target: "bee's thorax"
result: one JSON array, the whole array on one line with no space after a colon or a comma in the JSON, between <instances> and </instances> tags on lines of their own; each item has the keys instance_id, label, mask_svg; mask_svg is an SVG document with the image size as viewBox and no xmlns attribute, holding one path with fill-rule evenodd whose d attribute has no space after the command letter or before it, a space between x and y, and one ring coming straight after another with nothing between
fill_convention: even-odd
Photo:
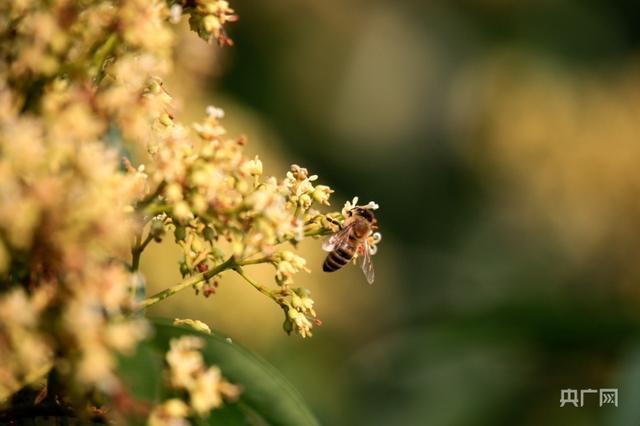
<instances>
[{"instance_id":1,"label":"bee's thorax","mask_svg":"<svg viewBox=\"0 0 640 426\"><path fill-rule=\"evenodd\" d=\"M353 231L354 235L357 239L362 239L368 236L368 235L370 231L370 224L364 220L357 220L354 225L353 227Z\"/></svg>"}]
</instances>

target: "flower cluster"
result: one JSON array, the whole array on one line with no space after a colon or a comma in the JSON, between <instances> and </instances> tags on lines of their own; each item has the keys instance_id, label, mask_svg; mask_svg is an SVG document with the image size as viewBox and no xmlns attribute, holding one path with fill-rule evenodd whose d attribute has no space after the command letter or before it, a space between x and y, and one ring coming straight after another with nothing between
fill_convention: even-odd
<instances>
[{"instance_id":1,"label":"flower cluster","mask_svg":"<svg viewBox=\"0 0 640 426\"><path fill-rule=\"evenodd\" d=\"M312 336L311 329L314 323L319 325L319 320L315 319L316 314L313 308L314 302L310 297L310 293L307 289L299 288L291 292L290 302L285 303L286 317L283 327L289 334L293 330L297 330L302 337Z\"/></svg>"},{"instance_id":2,"label":"flower cluster","mask_svg":"<svg viewBox=\"0 0 640 426\"><path fill-rule=\"evenodd\" d=\"M57 123L24 115L6 114L0 117L0 145L2 149L0 160L0 241L2 283L1 310L8 317L0 323L2 363L0 377L10 378L0 382L0 391L9 391L7 383L18 380L29 372L29 363L19 368L12 367L29 359L20 356L36 343L44 348L31 355L46 358L46 354L56 355L51 361L63 372L71 374L80 383L98 385L108 391L115 389L116 380L112 373L114 365L113 350L129 352L145 334L146 325L140 320L115 321L132 306L129 291L133 278L125 265L115 259L126 256L129 250L129 241L136 227L134 217L124 208L129 201L143 194L144 182L136 173L121 173L116 153L97 140L93 129L67 126L65 139L61 139ZM5 104L2 109L11 110L13 106Z\"/></svg>"},{"instance_id":3,"label":"flower cluster","mask_svg":"<svg viewBox=\"0 0 640 426\"><path fill-rule=\"evenodd\" d=\"M294 164L282 179L265 176L260 157L245 154L246 139L227 136L223 123L224 111L210 106L201 122L188 126L177 121L174 103L162 80L170 70L174 35L171 25L188 13L192 28L205 39L231 44L223 26L237 18L225 0L55 0L11 0L0 3L0 359L0 401L49 371L64 382L79 406L96 390L107 396L126 393L116 371L117 353L130 353L148 333L149 324L138 312L187 287L212 295L221 271L233 271L284 310L284 330L310 337L313 324L319 324L308 289L292 287L295 273L309 270L294 248L303 238L328 235L358 200L347 204L343 212L321 213L318 208L328 205L332 191L304 168ZM174 341L167 356L173 387L187 392L189 404L172 399L153 410L151 423L203 414L220 405L222 398L237 395L237 388L224 381L215 367L205 368L198 351L202 341L194 338ZM138 268L146 246L164 240L170 234L184 253L179 266L184 281L142 301L144 278ZM257 283L246 273L251 265L266 264L274 266L274 286ZM372 234L371 247L380 239Z\"/></svg>"},{"instance_id":4,"label":"flower cluster","mask_svg":"<svg viewBox=\"0 0 640 426\"><path fill-rule=\"evenodd\" d=\"M170 341L170 349L166 355L170 386L175 390L184 392L188 395L185 399L188 403L179 398L172 398L157 406L150 415L149 424L153 426L181 424L189 424L186 419L194 415L205 416L213 409L221 406L224 400L233 401L239 396L240 389L223 378L219 369L214 366L207 367L200 351L204 346L204 340L195 336L184 336Z\"/></svg>"},{"instance_id":5,"label":"flower cluster","mask_svg":"<svg viewBox=\"0 0 640 426\"><path fill-rule=\"evenodd\" d=\"M184 11L190 14L189 23L192 29L202 38L208 41L215 39L222 45L232 45L232 41L225 33L224 25L229 22L235 22L238 18L234 11L229 5L227 1L221 0L200 0L190 1L180 0L171 7L175 15Z\"/></svg>"},{"instance_id":6,"label":"flower cluster","mask_svg":"<svg viewBox=\"0 0 640 426\"><path fill-rule=\"evenodd\" d=\"M219 369L215 366L207 367L200 352L204 345L204 340L194 336L184 336L170 341L170 349L166 356L170 386L174 391L185 393L184 397L173 397L156 406L151 413L148 422L149 426L157 426L190 425L188 418L195 416L205 417L212 409L220 407L224 401L234 401L239 395L240 391L239 387L228 382L223 378Z\"/></svg>"},{"instance_id":7,"label":"flower cluster","mask_svg":"<svg viewBox=\"0 0 640 426\"><path fill-rule=\"evenodd\" d=\"M148 179L149 193L141 211L149 220L145 241L158 241L171 233L183 252L180 268L183 277L196 280L190 282L192 287L208 296L215 291L216 275L225 270L235 270L252 285L275 301L285 311L285 329L309 337L313 322L306 317L315 317L313 310L301 310L301 305L292 307L292 301L301 291L308 300L308 292L303 289L290 289L294 274L301 271L309 272L304 259L282 245L287 242L295 245L306 237L324 235L332 231L326 215L319 212L315 206L328 205L332 191L328 186L316 184L318 176L309 174L307 169L294 164L282 180L263 176L263 164L257 156L251 157L244 154L246 138L229 138L222 123L224 113L220 108L208 107L205 119L188 128L166 115L156 123L154 137L148 147L150 159L146 165L145 172ZM277 288L270 289L254 282L245 274L243 267L260 263L273 264ZM161 297L144 302L146 306L164 298L169 293L164 293ZM331 213L332 218L344 219L345 214ZM295 312L304 313L296 317ZM178 289L185 288L179 283Z\"/></svg>"},{"instance_id":8,"label":"flower cluster","mask_svg":"<svg viewBox=\"0 0 640 426\"><path fill-rule=\"evenodd\" d=\"M141 218L134 206L148 194L148 177L143 168L122 167L122 153L146 151L155 126L170 109L171 98L162 87L161 76L169 72L173 33L167 21L170 13L166 2L158 0L91 1L79 3L71 0L49 1L12 1L0 3L0 308L2 319L0 323L0 400L5 398L31 380L52 370L81 393L94 388L109 394L120 392L121 383L115 372L115 353L130 353L147 333L148 325L143 318L126 315L135 308L130 292L141 282L135 266L127 263L131 242L139 232Z\"/></svg>"},{"instance_id":9,"label":"flower cluster","mask_svg":"<svg viewBox=\"0 0 640 426\"><path fill-rule=\"evenodd\" d=\"M224 128L220 125L218 115L211 112L202 123L193 124L193 130L199 139L190 138L190 130L169 120L158 131L159 140L150 145L151 160L148 174L153 184L160 189L157 200L146 209L152 214L159 212L164 214L156 217L160 224L171 225L177 242L184 248L187 272L192 272L203 262L220 260L219 241L225 241L229 243L233 253L238 259L269 251L277 244L293 238L303 238L302 220L294 217L288 198L289 188L283 183L279 183L273 178L262 180L262 164L258 157L248 158L243 154L244 138L236 139L226 137Z\"/></svg>"}]
</instances>

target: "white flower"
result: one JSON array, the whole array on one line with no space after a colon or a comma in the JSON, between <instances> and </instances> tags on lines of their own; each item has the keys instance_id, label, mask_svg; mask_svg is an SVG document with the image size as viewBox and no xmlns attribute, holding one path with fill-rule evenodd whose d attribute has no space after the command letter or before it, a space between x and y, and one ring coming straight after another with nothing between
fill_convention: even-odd
<instances>
[{"instance_id":1,"label":"white flower","mask_svg":"<svg viewBox=\"0 0 640 426\"><path fill-rule=\"evenodd\" d=\"M263 166L261 161L257 155L253 160L249 160L245 162L241 165L241 171L246 174L254 176L258 176L262 175L263 171Z\"/></svg>"},{"instance_id":2,"label":"white flower","mask_svg":"<svg viewBox=\"0 0 640 426\"><path fill-rule=\"evenodd\" d=\"M201 415L205 414L211 409L219 407L222 403L222 396L219 390L222 378L219 368L215 367L211 367L198 376L193 388L190 392L190 398L191 404L195 411Z\"/></svg>"},{"instance_id":3,"label":"white flower","mask_svg":"<svg viewBox=\"0 0 640 426\"><path fill-rule=\"evenodd\" d=\"M373 201L370 201L369 203L361 207L372 210L377 210L379 207L379 205Z\"/></svg>"},{"instance_id":4,"label":"white flower","mask_svg":"<svg viewBox=\"0 0 640 426\"><path fill-rule=\"evenodd\" d=\"M220 108L211 105L207 106L206 111L207 116L217 118L215 119L220 119L224 118L225 114L224 110Z\"/></svg>"},{"instance_id":5,"label":"white flower","mask_svg":"<svg viewBox=\"0 0 640 426\"><path fill-rule=\"evenodd\" d=\"M321 204L329 205L329 200L330 196L334 191L325 185L317 185L314 190L313 195L314 200Z\"/></svg>"},{"instance_id":6,"label":"white flower","mask_svg":"<svg viewBox=\"0 0 640 426\"><path fill-rule=\"evenodd\" d=\"M288 315L291 320L295 326L296 330L303 338L312 336L311 330L312 324L306 316L306 315L291 307L288 311Z\"/></svg>"},{"instance_id":7,"label":"white flower","mask_svg":"<svg viewBox=\"0 0 640 426\"><path fill-rule=\"evenodd\" d=\"M352 210L353 208L357 206L357 203L359 199L357 196L353 197L353 198L351 202L350 201L346 201L341 211L342 216L345 218L348 216L348 212Z\"/></svg>"},{"instance_id":8,"label":"white flower","mask_svg":"<svg viewBox=\"0 0 640 426\"><path fill-rule=\"evenodd\" d=\"M183 9L181 5L177 3L171 6L170 13L170 21L172 24L176 24L180 22L182 15Z\"/></svg>"},{"instance_id":9,"label":"white flower","mask_svg":"<svg viewBox=\"0 0 640 426\"><path fill-rule=\"evenodd\" d=\"M166 355L166 359L171 371L171 382L173 386L188 389L192 388L195 382L196 374L203 369L204 365L203 359L201 353L196 351L204 346L204 341L198 337L192 336L184 336L178 339L172 339L170 343L170 349Z\"/></svg>"},{"instance_id":10,"label":"white flower","mask_svg":"<svg viewBox=\"0 0 640 426\"><path fill-rule=\"evenodd\" d=\"M380 232L375 232L368 237L368 246L369 254L374 256L377 252L378 248L378 243L382 240L382 236Z\"/></svg>"}]
</instances>

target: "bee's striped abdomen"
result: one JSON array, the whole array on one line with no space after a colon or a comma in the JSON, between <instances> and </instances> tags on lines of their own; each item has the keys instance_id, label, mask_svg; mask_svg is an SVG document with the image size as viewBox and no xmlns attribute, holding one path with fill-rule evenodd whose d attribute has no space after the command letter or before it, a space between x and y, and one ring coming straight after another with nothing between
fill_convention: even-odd
<instances>
[{"instance_id":1,"label":"bee's striped abdomen","mask_svg":"<svg viewBox=\"0 0 640 426\"><path fill-rule=\"evenodd\" d=\"M336 249L328 254L323 264L323 271L328 272L333 272L338 270L348 263L353 257L355 249L351 245L345 246L336 248Z\"/></svg>"}]
</instances>

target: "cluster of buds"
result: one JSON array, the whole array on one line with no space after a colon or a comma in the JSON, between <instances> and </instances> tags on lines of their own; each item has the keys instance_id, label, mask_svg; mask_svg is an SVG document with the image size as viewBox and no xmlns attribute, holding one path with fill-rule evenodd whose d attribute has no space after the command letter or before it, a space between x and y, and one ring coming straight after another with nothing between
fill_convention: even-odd
<instances>
[{"instance_id":1,"label":"cluster of buds","mask_svg":"<svg viewBox=\"0 0 640 426\"><path fill-rule=\"evenodd\" d=\"M289 189L288 198L288 202L303 212L308 211L315 200L320 204L329 205L329 201L330 195L334 192L327 185L318 185L314 186L313 182L317 181L318 177L316 174L310 176L307 169L294 164L291 166L291 170L287 173L284 184Z\"/></svg>"},{"instance_id":2,"label":"cluster of buds","mask_svg":"<svg viewBox=\"0 0 640 426\"><path fill-rule=\"evenodd\" d=\"M301 271L310 272L310 271L306 266L306 260L300 256L288 250L283 250L278 252L273 258L273 262L276 268L276 274L275 278L277 283L280 285L288 285L293 283L292 278L294 274Z\"/></svg>"},{"instance_id":3,"label":"cluster of buds","mask_svg":"<svg viewBox=\"0 0 640 426\"><path fill-rule=\"evenodd\" d=\"M204 339L188 335L170 341L170 349L166 355L166 361L168 368L168 380L171 388L176 390L185 392L187 396L184 400L179 398L172 398L155 407L149 418L149 425L158 426L165 426L179 424L189 425L186 419L195 415L201 417L205 416L213 409L220 407L224 401L234 401L239 395L240 391L239 387L230 383L223 378L219 369L214 366L207 367L200 351L204 346Z\"/></svg>"},{"instance_id":4,"label":"cluster of buds","mask_svg":"<svg viewBox=\"0 0 640 426\"><path fill-rule=\"evenodd\" d=\"M294 330L303 337L309 337L312 335L311 330L314 325L321 325L320 320L316 318L316 313L313 308L314 302L310 297L309 290L302 288L301 288L286 291L291 295L289 301L283 302L283 308L285 312L285 319L283 325L284 330L289 334Z\"/></svg>"},{"instance_id":5,"label":"cluster of buds","mask_svg":"<svg viewBox=\"0 0 640 426\"><path fill-rule=\"evenodd\" d=\"M148 214L155 215L151 225L154 239L160 238L167 230L173 232L177 243L183 248L184 254L181 270L184 276L202 272L218 265L231 254L240 265L245 260L257 256L267 257L277 268L277 283L289 283L293 273L304 270L304 259L296 257L290 252L278 252L275 246L289 241L295 243L305 238L305 226L321 217L320 213L313 208L314 203L328 205L332 190L324 185L313 185L319 177L294 164L283 180L263 176L263 165L258 156L248 157L243 153L247 138L229 138L221 122L224 112L218 108L209 107L204 120L191 126L198 138L193 140L188 129L170 119L160 122L158 137L149 147L151 158L147 168L151 183L158 189L157 198L146 206ZM226 244L228 251L222 249Z\"/></svg>"},{"instance_id":6,"label":"cluster of buds","mask_svg":"<svg viewBox=\"0 0 640 426\"><path fill-rule=\"evenodd\" d=\"M227 23L237 21L238 18L234 11L226 0L178 0L173 2L170 11L172 24L179 22L183 13L187 13L190 15L189 20L190 27L194 31L203 39L210 43L214 38L221 45L233 45L232 41L227 35L224 26Z\"/></svg>"}]
</instances>

